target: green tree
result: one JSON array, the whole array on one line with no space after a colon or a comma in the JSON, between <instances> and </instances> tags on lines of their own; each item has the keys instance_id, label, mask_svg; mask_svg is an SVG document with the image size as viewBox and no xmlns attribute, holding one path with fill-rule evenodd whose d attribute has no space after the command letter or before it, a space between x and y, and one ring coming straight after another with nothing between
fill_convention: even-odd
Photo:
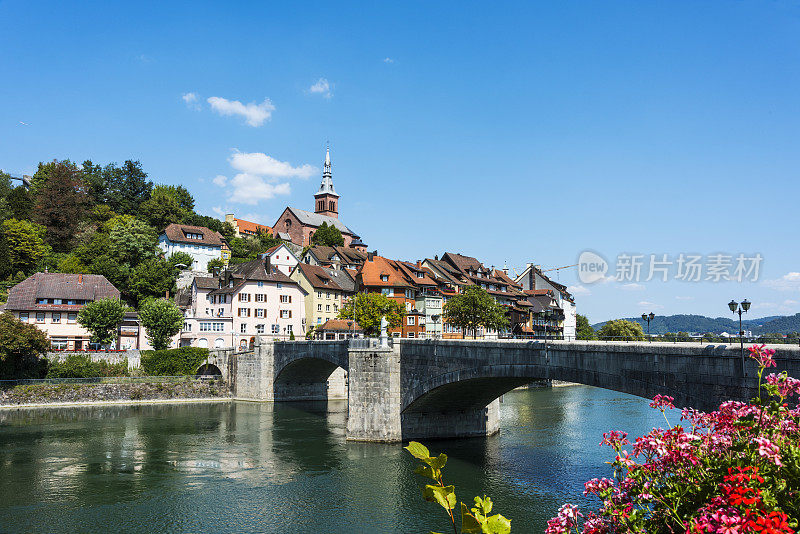
<instances>
[{"instance_id":1,"label":"green tree","mask_svg":"<svg viewBox=\"0 0 800 534\"><path fill-rule=\"evenodd\" d=\"M145 260L154 257L158 240L157 232L146 223L129 215L115 217L105 224L110 230L108 234L110 251L119 261L133 267Z\"/></svg>"},{"instance_id":2,"label":"green tree","mask_svg":"<svg viewBox=\"0 0 800 534\"><path fill-rule=\"evenodd\" d=\"M344 239L340 231L335 226L331 225L330 226L325 222L323 222L314 233L311 240L312 245L331 246L344 246Z\"/></svg>"},{"instance_id":3,"label":"green tree","mask_svg":"<svg viewBox=\"0 0 800 534\"><path fill-rule=\"evenodd\" d=\"M207 263L207 272L214 274L218 274L225 268L225 264L223 260L215 258L211 260Z\"/></svg>"},{"instance_id":4,"label":"green tree","mask_svg":"<svg viewBox=\"0 0 800 534\"><path fill-rule=\"evenodd\" d=\"M149 297L163 297L169 292L174 293L175 289L176 271L175 267L166 260L159 258L151 258L137 265L132 271L128 283L131 296L140 304L145 299Z\"/></svg>"},{"instance_id":5,"label":"green tree","mask_svg":"<svg viewBox=\"0 0 800 534\"><path fill-rule=\"evenodd\" d=\"M589 322L586 316L577 313L576 318L576 335L577 339L582 340L593 340L597 339L596 333L589 323Z\"/></svg>"},{"instance_id":6,"label":"green tree","mask_svg":"<svg viewBox=\"0 0 800 534\"><path fill-rule=\"evenodd\" d=\"M151 299L144 300L139 309L139 318L146 331L147 338L155 350L162 350L168 348L170 344L171 338L180 332L184 323L184 318L180 309L171 301L164 299Z\"/></svg>"},{"instance_id":7,"label":"green tree","mask_svg":"<svg viewBox=\"0 0 800 534\"><path fill-rule=\"evenodd\" d=\"M88 268L90 273L104 276L110 282L125 295L127 301L133 301L129 285L129 279L131 271L129 266L120 262L107 254L96 257L90 264Z\"/></svg>"},{"instance_id":8,"label":"green tree","mask_svg":"<svg viewBox=\"0 0 800 534\"><path fill-rule=\"evenodd\" d=\"M106 346L110 345L117 337L117 328L124 318L124 315L127 310L126 306L117 299L111 298L103 298L91 302L83 307L80 311L77 319L79 324L91 333L91 342Z\"/></svg>"},{"instance_id":9,"label":"green tree","mask_svg":"<svg viewBox=\"0 0 800 534\"><path fill-rule=\"evenodd\" d=\"M182 251L178 251L169 256L168 262L175 267L179 265L184 265L180 269L184 270L186 269L190 269L192 264L194 260L192 256L187 253Z\"/></svg>"},{"instance_id":10,"label":"green tree","mask_svg":"<svg viewBox=\"0 0 800 534\"><path fill-rule=\"evenodd\" d=\"M133 214L137 213L141 204L149 198L153 185L151 181L147 181L147 173L143 171L140 161L126 160L121 167L113 163L103 168L102 177L102 203L109 204L113 211L122 214Z\"/></svg>"},{"instance_id":11,"label":"green tree","mask_svg":"<svg viewBox=\"0 0 800 534\"><path fill-rule=\"evenodd\" d=\"M9 202L9 197L14 189L12 185L11 178L7 173L0 171L0 221L15 216L13 211L10 207Z\"/></svg>"},{"instance_id":12,"label":"green tree","mask_svg":"<svg viewBox=\"0 0 800 534\"><path fill-rule=\"evenodd\" d=\"M139 213L149 224L160 231L172 223L181 224L186 223L193 213L194 200L189 192L183 186L163 185L157 185L151 190L150 198L140 205Z\"/></svg>"},{"instance_id":13,"label":"green tree","mask_svg":"<svg viewBox=\"0 0 800 534\"><path fill-rule=\"evenodd\" d=\"M638 341L645 340L645 336L641 324L623 319L619 319L606 322L600 329L598 333L598 338L602 340L617 340Z\"/></svg>"},{"instance_id":14,"label":"green tree","mask_svg":"<svg viewBox=\"0 0 800 534\"><path fill-rule=\"evenodd\" d=\"M21 271L28 275L35 270L40 262L47 254L48 248L44 241L45 233L44 227L29 221L22 221L15 219L9 219L2 222L2 239L0 239L0 257L5 259L5 275Z\"/></svg>"},{"instance_id":15,"label":"green tree","mask_svg":"<svg viewBox=\"0 0 800 534\"><path fill-rule=\"evenodd\" d=\"M65 256L58 262L57 267L58 272L65 273L77 273L88 274L88 267L82 263L80 259L72 253Z\"/></svg>"},{"instance_id":16,"label":"green tree","mask_svg":"<svg viewBox=\"0 0 800 534\"><path fill-rule=\"evenodd\" d=\"M60 252L69 250L72 241L79 225L85 216L88 200L80 174L75 164L66 160L48 164L49 169L46 176L41 179L36 188L35 201L35 220L46 228L46 240L52 246L54 250Z\"/></svg>"},{"instance_id":17,"label":"green tree","mask_svg":"<svg viewBox=\"0 0 800 534\"><path fill-rule=\"evenodd\" d=\"M397 328L401 326L405 311L403 307L396 301L379 293L357 293L342 306L338 315L339 319L353 320L355 306L355 320L368 336L379 336L381 318L385 316L390 328Z\"/></svg>"},{"instance_id":18,"label":"green tree","mask_svg":"<svg viewBox=\"0 0 800 534\"><path fill-rule=\"evenodd\" d=\"M39 356L50 348L50 343L44 333L34 325L25 323L17 319L9 312L0 313L0 378L4 379L25 378L40 378L46 369L41 369L39 365Z\"/></svg>"},{"instance_id":19,"label":"green tree","mask_svg":"<svg viewBox=\"0 0 800 534\"><path fill-rule=\"evenodd\" d=\"M464 293L449 298L443 309L444 318L450 324L462 329L462 336L466 337L467 331L472 331L473 338L477 337L477 329L481 327L488 329L500 330L509 323L505 313L505 309L497 303L495 299L485 290L475 285L465 287Z\"/></svg>"},{"instance_id":20,"label":"green tree","mask_svg":"<svg viewBox=\"0 0 800 534\"><path fill-rule=\"evenodd\" d=\"M33 209L34 203L33 199L28 191L24 186L20 185L12 189L6 198L10 217L20 220L30 219Z\"/></svg>"}]
</instances>

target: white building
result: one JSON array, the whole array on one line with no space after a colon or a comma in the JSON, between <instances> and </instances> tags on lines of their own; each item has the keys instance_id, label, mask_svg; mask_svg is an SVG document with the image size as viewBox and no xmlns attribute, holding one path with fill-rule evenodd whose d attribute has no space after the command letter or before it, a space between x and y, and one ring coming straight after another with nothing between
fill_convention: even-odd
<instances>
[{"instance_id":1,"label":"white building","mask_svg":"<svg viewBox=\"0 0 800 534\"><path fill-rule=\"evenodd\" d=\"M226 347L244 348L254 345L257 336L278 340L289 340L292 335L301 340L305 334L305 292L298 284L269 262L269 257L231 266L222 273L220 277L208 278L196 277L192 285L192 304L186 309L184 329L180 336L180 345L215 348Z\"/></svg>"},{"instance_id":2,"label":"white building","mask_svg":"<svg viewBox=\"0 0 800 534\"><path fill-rule=\"evenodd\" d=\"M208 262L213 259L229 259L229 249L222 235L205 227L175 224L169 224L159 237L159 246L167 257L177 252L183 252L189 254L194 260L191 269L197 271L207 271Z\"/></svg>"},{"instance_id":3,"label":"white building","mask_svg":"<svg viewBox=\"0 0 800 534\"><path fill-rule=\"evenodd\" d=\"M577 312L574 299L567 289L564 285L553 281L543 274L537 266L528 262L526 269L516 278L516 282L522 286L523 290L551 290L559 307L564 311L563 333L564 339L575 339L576 335L576 318Z\"/></svg>"},{"instance_id":4,"label":"white building","mask_svg":"<svg viewBox=\"0 0 800 534\"><path fill-rule=\"evenodd\" d=\"M38 272L11 288L5 310L24 323L33 324L47 335L54 349L61 350L88 350L91 334L77 322L78 313L86 304L102 298L120 299L120 292L104 276L89 274L47 273Z\"/></svg>"},{"instance_id":5,"label":"white building","mask_svg":"<svg viewBox=\"0 0 800 534\"><path fill-rule=\"evenodd\" d=\"M261 255L262 258L268 258L272 266L276 267L282 272L288 276L299 262L299 260L287 245L282 243L274 246Z\"/></svg>"}]
</instances>

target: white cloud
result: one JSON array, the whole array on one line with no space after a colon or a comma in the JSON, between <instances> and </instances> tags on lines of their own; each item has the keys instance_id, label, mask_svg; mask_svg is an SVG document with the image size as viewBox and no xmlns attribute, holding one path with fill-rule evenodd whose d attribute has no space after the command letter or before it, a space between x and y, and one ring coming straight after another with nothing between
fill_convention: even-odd
<instances>
[{"instance_id":1,"label":"white cloud","mask_svg":"<svg viewBox=\"0 0 800 534\"><path fill-rule=\"evenodd\" d=\"M782 303L786 306L793 306L798 304L799 302L795 300L791 299L787 299Z\"/></svg>"},{"instance_id":2,"label":"white cloud","mask_svg":"<svg viewBox=\"0 0 800 534\"><path fill-rule=\"evenodd\" d=\"M576 285L567 287L567 291L574 296L586 296L591 294L591 291L583 285Z\"/></svg>"},{"instance_id":3,"label":"white cloud","mask_svg":"<svg viewBox=\"0 0 800 534\"><path fill-rule=\"evenodd\" d=\"M264 122L270 119L272 113L276 108L267 97L261 104L252 103L244 104L239 101L233 101L220 97L211 97L206 100L211 106L213 110L223 116L239 115L245 118L247 124L253 127L261 126Z\"/></svg>"},{"instance_id":4,"label":"white cloud","mask_svg":"<svg viewBox=\"0 0 800 534\"><path fill-rule=\"evenodd\" d=\"M308 90L309 93L314 94L321 94L325 98L331 98L332 95L331 90L331 86L326 78L320 78L318 81L311 85L311 86Z\"/></svg>"},{"instance_id":5,"label":"white cloud","mask_svg":"<svg viewBox=\"0 0 800 534\"><path fill-rule=\"evenodd\" d=\"M304 164L298 167L293 167L290 163L280 161L263 153L246 153L235 150L228 160L231 166L236 170L246 174L264 176L272 178L288 178L293 177L306 179L313 175L318 169L308 164Z\"/></svg>"},{"instance_id":6,"label":"white cloud","mask_svg":"<svg viewBox=\"0 0 800 534\"><path fill-rule=\"evenodd\" d=\"M781 291L791 291L800 290L800 272L790 272L778 279L766 280L762 283L766 286Z\"/></svg>"},{"instance_id":7,"label":"white cloud","mask_svg":"<svg viewBox=\"0 0 800 534\"><path fill-rule=\"evenodd\" d=\"M253 205L257 204L260 200L268 200L280 195L288 195L291 191L290 184L286 182L276 184L268 182L264 177L245 173L241 173L232 178L230 184L232 189L228 199L232 202Z\"/></svg>"},{"instance_id":8,"label":"white cloud","mask_svg":"<svg viewBox=\"0 0 800 534\"><path fill-rule=\"evenodd\" d=\"M383 60L384 63L388 63L390 64L395 62L395 60L389 57L385 57Z\"/></svg>"},{"instance_id":9,"label":"white cloud","mask_svg":"<svg viewBox=\"0 0 800 534\"><path fill-rule=\"evenodd\" d=\"M623 284L620 288L626 291L640 291L645 289L645 286L641 284L635 283L631 283Z\"/></svg>"},{"instance_id":10,"label":"white cloud","mask_svg":"<svg viewBox=\"0 0 800 534\"><path fill-rule=\"evenodd\" d=\"M227 183L227 177L223 175L217 175L212 181L214 184L220 187L224 187Z\"/></svg>"},{"instance_id":11,"label":"white cloud","mask_svg":"<svg viewBox=\"0 0 800 534\"><path fill-rule=\"evenodd\" d=\"M639 303L638 301L638 306L643 309L645 308L650 309L662 309L665 307L662 305L647 301L640 301Z\"/></svg>"},{"instance_id":12,"label":"white cloud","mask_svg":"<svg viewBox=\"0 0 800 534\"><path fill-rule=\"evenodd\" d=\"M224 219L226 214L228 213L226 209L224 209L220 206L213 206L212 209L213 213L217 215L220 219Z\"/></svg>"},{"instance_id":13,"label":"white cloud","mask_svg":"<svg viewBox=\"0 0 800 534\"><path fill-rule=\"evenodd\" d=\"M689 300L694 300L695 297L691 296L676 296L675 298L678 300L688 301Z\"/></svg>"}]
</instances>

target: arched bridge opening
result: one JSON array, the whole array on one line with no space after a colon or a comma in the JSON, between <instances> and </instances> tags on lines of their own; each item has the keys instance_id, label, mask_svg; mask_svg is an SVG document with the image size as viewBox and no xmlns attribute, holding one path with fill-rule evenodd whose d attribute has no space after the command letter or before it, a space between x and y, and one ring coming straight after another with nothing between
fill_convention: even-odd
<instances>
[{"instance_id":1,"label":"arched bridge opening","mask_svg":"<svg viewBox=\"0 0 800 534\"><path fill-rule=\"evenodd\" d=\"M200 366L196 373L196 376L203 377L222 377L222 372L220 368L213 364L207 363Z\"/></svg>"},{"instance_id":2,"label":"arched bridge opening","mask_svg":"<svg viewBox=\"0 0 800 534\"><path fill-rule=\"evenodd\" d=\"M281 368L276 374L273 381L273 398L277 401L298 401L347 399L348 393L348 378L346 370L339 364L327 359L308 357L301 357L291 361Z\"/></svg>"}]
</instances>

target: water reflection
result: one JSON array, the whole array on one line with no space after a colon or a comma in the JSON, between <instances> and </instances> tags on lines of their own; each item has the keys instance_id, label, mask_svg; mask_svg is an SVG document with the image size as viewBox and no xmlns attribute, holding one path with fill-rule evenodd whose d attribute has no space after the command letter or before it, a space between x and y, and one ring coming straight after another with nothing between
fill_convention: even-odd
<instances>
[{"instance_id":1,"label":"water reflection","mask_svg":"<svg viewBox=\"0 0 800 534\"><path fill-rule=\"evenodd\" d=\"M438 508L422 501L413 462L400 446L346 442L346 405L345 401L306 403L223 403L0 411L0 531L147 532L424 532L445 528ZM446 452L451 457L445 474L465 501L483 492L492 496L499 511L512 518L517 532L541 532L545 521L564 500L581 501L582 481L605 474L609 451L597 447L602 432L612 427L639 434L660 423L642 399L593 388L577 387L519 391L506 395L501 408L501 433L491 438L430 442L431 450Z\"/></svg>"}]
</instances>

